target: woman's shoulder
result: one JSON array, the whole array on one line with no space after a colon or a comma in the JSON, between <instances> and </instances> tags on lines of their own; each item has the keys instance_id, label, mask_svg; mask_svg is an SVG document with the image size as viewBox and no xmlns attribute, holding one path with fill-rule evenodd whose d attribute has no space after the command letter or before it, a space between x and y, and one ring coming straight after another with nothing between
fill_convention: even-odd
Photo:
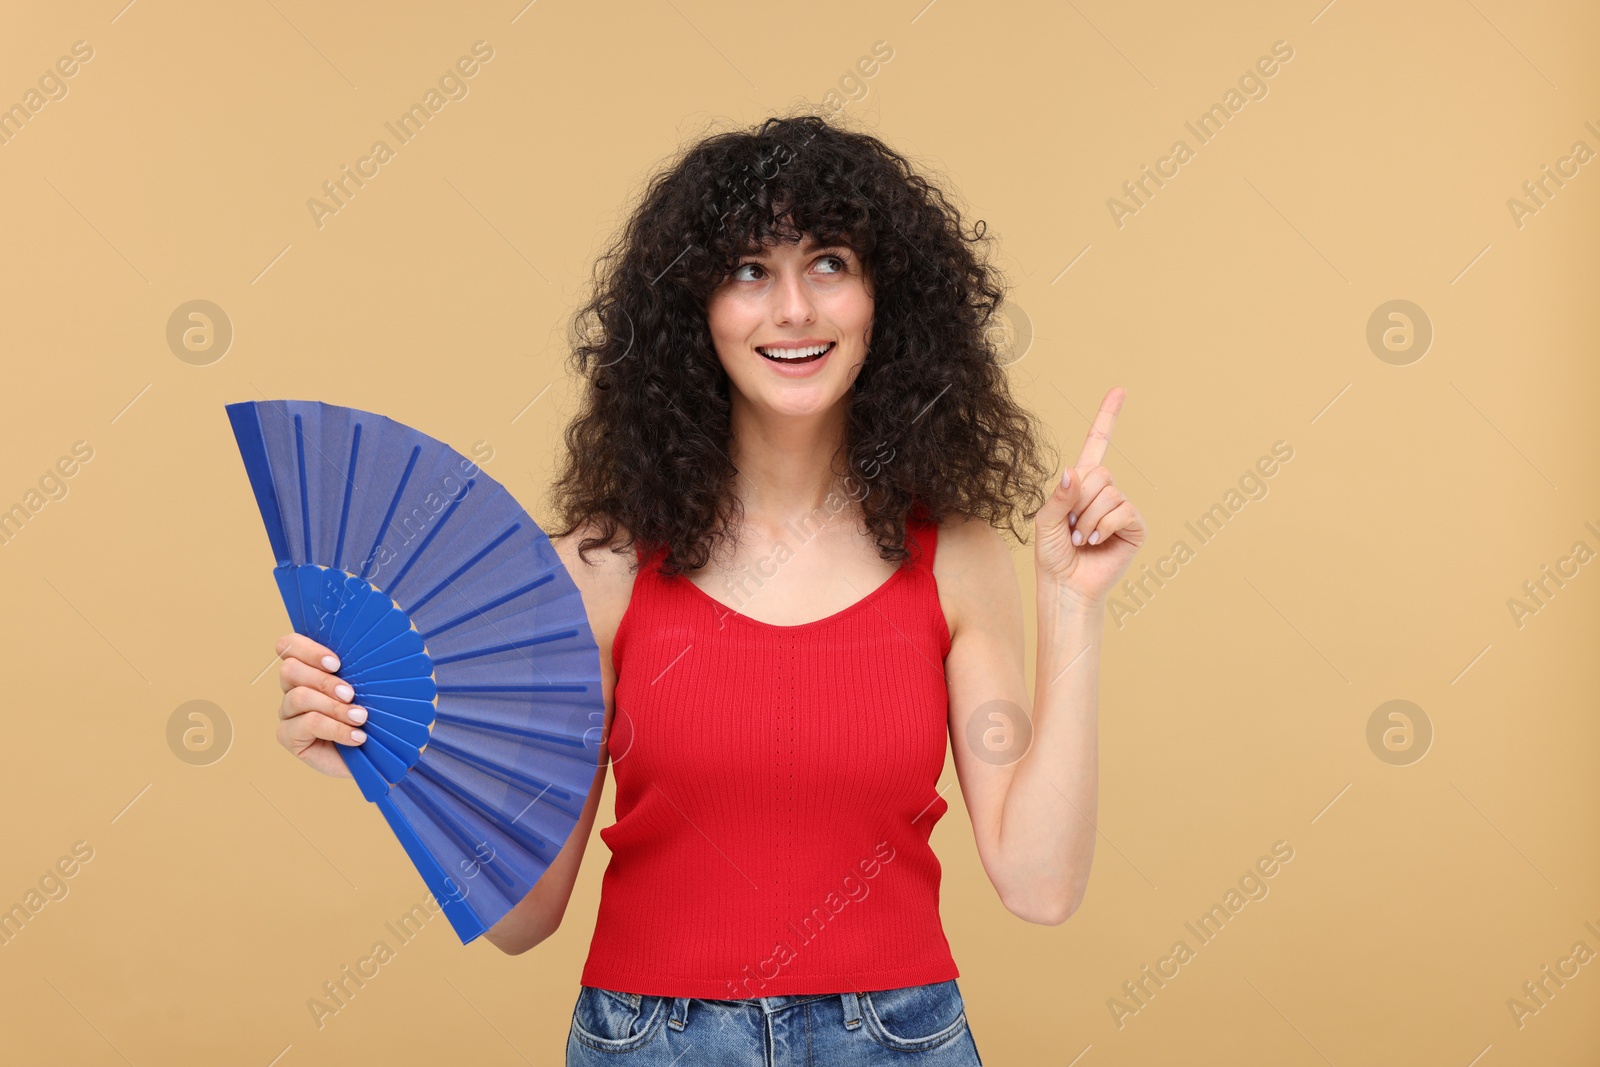
<instances>
[{"instance_id":1,"label":"woman's shoulder","mask_svg":"<svg viewBox=\"0 0 1600 1067\"><path fill-rule=\"evenodd\" d=\"M549 538L552 545L580 593L591 628L598 642L606 651L631 598L638 554L628 542L629 532L619 524L610 543L592 547L584 558L578 548L584 540L603 536L604 532L599 521L589 520L563 536Z\"/></svg>"},{"instance_id":2,"label":"woman's shoulder","mask_svg":"<svg viewBox=\"0 0 1600 1067\"><path fill-rule=\"evenodd\" d=\"M982 518L959 513L953 513L944 517L937 525L937 541L938 549L935 559L936 570L941 562L960 564L963 569L987 560L992 564L1002 556L1009 562L1010 546L1000 531Z\"/></svg>"},{"instance_id":3,"label":"woman's shoulder","mask_svg":"<svg viewBox=\"0 0 1600 1067\"><path fill-rule=\"evenodd\" d=\"M961 514L951 514L939 522L933 572L951 632L955 633L962 619L972 614L972 606L994 596L1007 582L1014 588L1017 580L1010 544L1000 531L982 518Z\"/></svg>"}]
</instances>

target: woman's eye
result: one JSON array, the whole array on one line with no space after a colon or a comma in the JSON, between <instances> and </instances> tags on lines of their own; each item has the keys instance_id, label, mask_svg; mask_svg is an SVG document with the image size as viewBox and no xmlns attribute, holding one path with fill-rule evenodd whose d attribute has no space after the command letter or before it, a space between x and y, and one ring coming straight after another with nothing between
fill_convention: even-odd
<instances>
[{"instance_id":1,"label":"woman's eye","mask_svg":"<svg viewBox=\"0 0 1600 1067\"><path fill-rule=\"evenodd\" d=\"M761 264L754 262L746 262L735 267L730 276L735 281L751 281L759 279L759 274L753 277L743 273L751 270L759 272L765 271ZM816 261L820 264L831 263L835 264L834 269L825 269L821 272L827 274L847 273L849 269L849 264L842 256L830 254L821 257Z\"/></svg>"}]
</instances>

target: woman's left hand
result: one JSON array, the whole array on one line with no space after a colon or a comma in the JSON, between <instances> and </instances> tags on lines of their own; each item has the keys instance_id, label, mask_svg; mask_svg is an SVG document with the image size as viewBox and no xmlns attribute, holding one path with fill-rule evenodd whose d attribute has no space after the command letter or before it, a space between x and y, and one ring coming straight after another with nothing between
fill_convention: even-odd
<instances>
[{"instance_id":1,"label":"woman's left hand","mask_svg":"<svg viewBox=\"0 0 1600 1067\"><path fill-rule=\"evenodd\" d=\"M1147 530L1139 510L1114 486L1110 470L1102 464L1114 424L1127 392L1115 386L1107 394L1092 425L1077 462L1034 517L1036 570L1039 585L1054 584L1082 602L1103 604L1146 537Z\"/></svg>"}]
</instances>

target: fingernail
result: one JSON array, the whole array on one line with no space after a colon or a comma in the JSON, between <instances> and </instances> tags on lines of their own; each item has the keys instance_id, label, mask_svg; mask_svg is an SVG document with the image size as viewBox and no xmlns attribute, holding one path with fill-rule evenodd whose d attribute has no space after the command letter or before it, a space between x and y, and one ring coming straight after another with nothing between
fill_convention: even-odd
<instances>
[{"instance_id":1,"label":"fingernail","mask_svg":"<svg viewBox=\"0 0 1600 1067\"><path fill-rule=\"evenodd\" d=\"M1097 543L1100 531L1096 530L1089 536L1088 543L1092 545Z\"/></svg>"},{"instance_id":2,"label":"fingernail","mask_svg":"<svg viewBox=\"0 0 1600 1067\"><path fill-rule=\"evenodd\" d=\"M1083 536L1081 531L1074 530L1071 538L1073 545L1081 545L1083 542Z\"/></svg>"},{"instance_id":3,"label":"fingernail","mask_svg":"<svg viewBox=\"0 0 1600 1067\"><path fill-rule=\"evenodd\" d=\"M351 709L350 716L353 721L359 723L366 721L368 713L364 708L358 706Z\"/></svg>"},{"instance_id":4,"label":"fingernail","mask_svg":"<svg viewBox=\"0 0 1600 1067\"><path fill-rule=\"evenodd\" d=\"M1076 519L1076 513L1072 511L1069 515L1069 525L1075 525Z\"/></svg>"},{"instance_id":5,"label":"fingernail","mask_svg":"<svg viewBox=\"0 0 1600 1067\"><path fill-rule=\"evenodd\" d=\"M1068 467L1063 472L1061 480L1061 485L1064 487L1070 487L1071 473L1072 468Z\"/></svg>"},{"instance_id":6,"label":"fingernail","mask_svg":"<svg viewBox=\"0 0 1600 1067\"><path fill-rule=\"evenodd\" d=\"M329 671L337 671L340 665L339 661L335 656L324 656L321 661L324 668Z\"/></svg>"},{"instance_id":7,"label":"fingernail","mask_svg":"<svg viewBox=\"0 0 1600 1067\"><path fill-rule=\"evenodd\" d=\"M365 732L359 729L353 729L351 735L353 741L357 744L363 743L366 738Z\"/></svg>"},{"instance_id":8,"label":"fingernail","mask_svg":"<svg viewBox=\"0 0 1600 1067\"><path fill-rule=\"evenodd\" d=\"M335 693L340 700L348 702L353 696L353 688L345 684L336 685Z\"/></svg>"}]
</instances>

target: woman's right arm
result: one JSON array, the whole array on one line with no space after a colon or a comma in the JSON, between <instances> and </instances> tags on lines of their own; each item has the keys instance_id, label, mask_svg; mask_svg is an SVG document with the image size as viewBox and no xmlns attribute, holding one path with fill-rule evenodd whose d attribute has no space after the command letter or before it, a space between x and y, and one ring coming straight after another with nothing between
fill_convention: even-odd
<instances>
[{"instance_id":1,"label":"woman's right arm","mask_svg":"<svg viewBox=\"0 0 1600 1067\"><path fill-rule=\"evenodd\" d=\"M599 651L605 719L597 767L586 801L570 837L546 872L518 904L482 936L505 953L515 955L534 947L556 931L564 915L597 814L610 757L605 744L613 720L615 677L611 661L611 641L631 595L633 576L627 557L604 548L592 553L593 563L585 563L576 555L576 543L592 532L586 527L551 542L579 590ZM288 751L321 773L337 777L352 777L333 742L356 746L366 739L359 726L365 719L365 711L349 703L354 693L336 674L340 666L330 649L293 632L279 639L275 648L283 660L279 673L282 692L277 739Z\"/></svg>"}]
</instances>

